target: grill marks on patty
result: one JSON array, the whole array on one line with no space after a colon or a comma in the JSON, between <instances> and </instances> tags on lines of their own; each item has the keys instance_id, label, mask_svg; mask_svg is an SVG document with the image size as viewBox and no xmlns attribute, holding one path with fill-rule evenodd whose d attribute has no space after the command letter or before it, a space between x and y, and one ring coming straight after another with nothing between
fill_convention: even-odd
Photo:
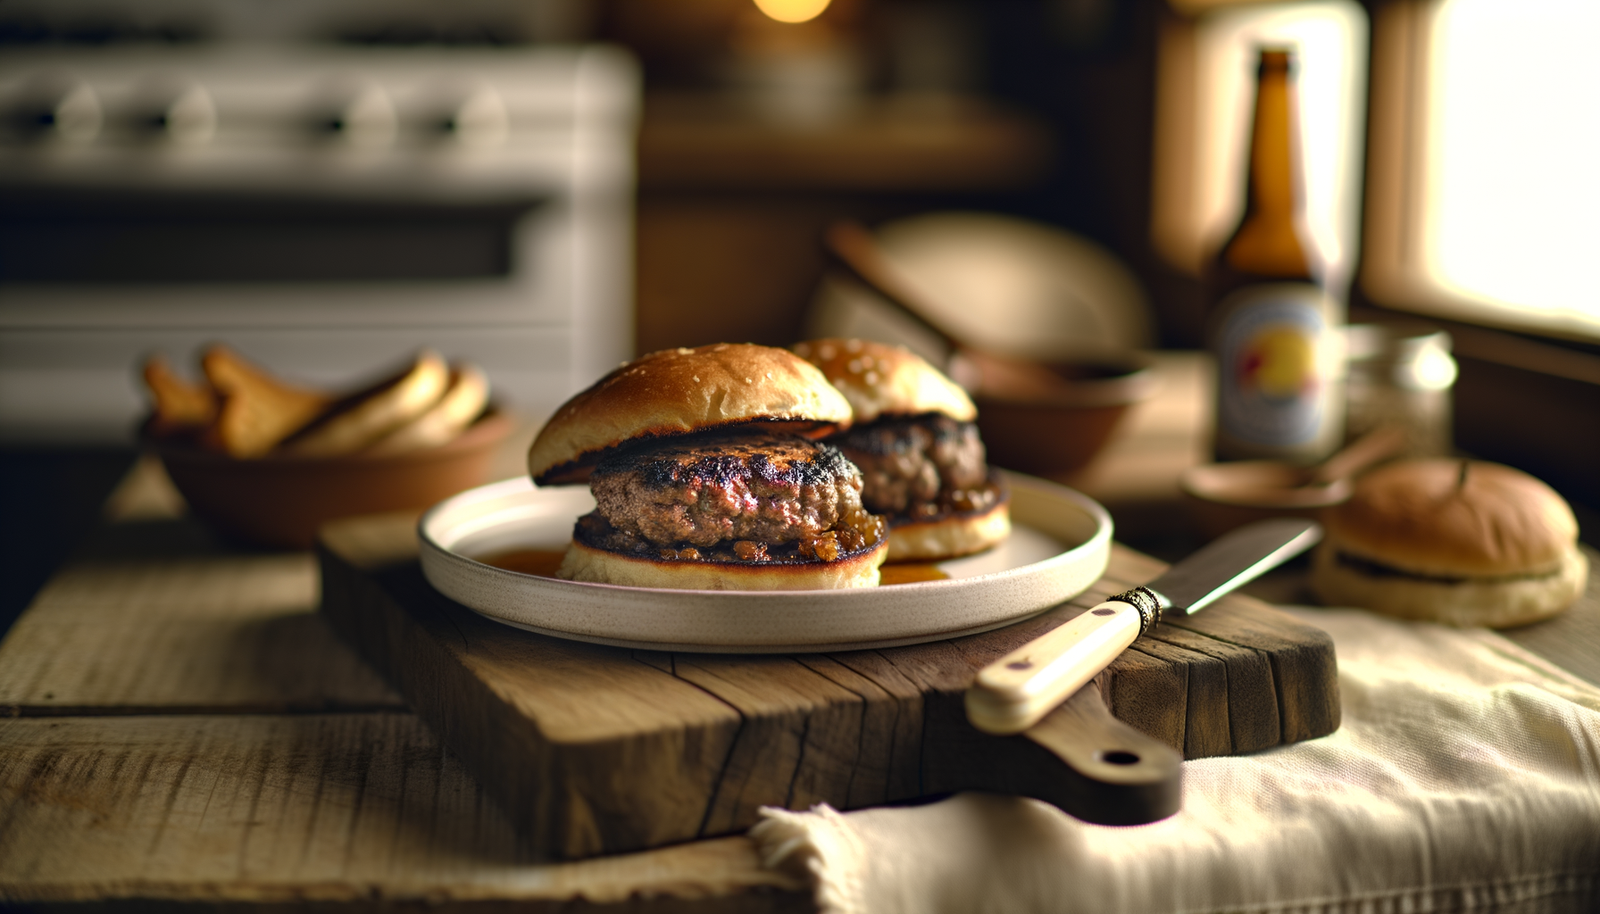
<instances>
[{"instance_id":1,"label":"grill marks on patty","mask_svg":"<svg viewBox=\"0 0 1600 914\"><path fill-rule=\"evenodd\" d=\"M842 526L853 528L865 514L861 507L861 473L834 447L797 437L754 431L730 431L689 436L627 449L601 461L590 481L600 516L611 530L581 523L579 530L612 551L677 550L749 542L742 551L755 558L754 548L813 541Z\"/></svg>"},{"instance_id":2,"label":"grill marks on patty","mask_svg":"<svg viewBox=\"0 0 1600 914\"><path fill-rule=\"evenodd\" d=\"M871 511L892 515L898 520L930 518L944 513L987 510L1001 498L998 487L989 480L985 449L974 423L958 421L940 414L880 419L830 439L863 473L862 503Z\"/></svg>"}]
</instances>

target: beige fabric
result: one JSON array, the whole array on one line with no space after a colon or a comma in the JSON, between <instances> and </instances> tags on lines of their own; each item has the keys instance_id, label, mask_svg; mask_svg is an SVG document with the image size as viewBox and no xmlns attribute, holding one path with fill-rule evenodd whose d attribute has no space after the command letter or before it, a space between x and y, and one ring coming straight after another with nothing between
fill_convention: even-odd
<instances>
[{"instance_id":1,"label":"beige fabric","mask_svg":"<svg viewBox=\"0 0 1600 914\"><path fill-rule=\"evenodd\" d=\"M1331 632L1338 650L1344 726L1330 737L1242 757L1185 762L1184 811L1162 823L1122 828L1087 825L1035 800L967 793L929 806L839 813L824 807L800 814L771 809L753 832L769 865L809 875L827 912L1185 912L1592 911L1600 909L1600 692L1492 633L1390 620L1357 610L1300 610L1300 617Z\"/></svg>"}]
</instances>

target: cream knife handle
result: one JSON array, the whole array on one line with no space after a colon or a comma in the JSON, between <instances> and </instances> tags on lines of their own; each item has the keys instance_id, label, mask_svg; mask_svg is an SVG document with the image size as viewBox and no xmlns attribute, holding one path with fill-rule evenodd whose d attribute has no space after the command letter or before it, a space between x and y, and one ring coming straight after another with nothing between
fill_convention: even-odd
<instances>
[{"instance_id":1,"label":"cream knife handle","mask_svg":"<svg viewBox=\"0 0 1600 914\"><path fill-rule=\"evenodd\" d=\"M1105 601L1021 647L980 671L965 700L968 718L976 728L994 734L1013 734L1026 730L1102 671L1159 617L1159 601L1150 591L1140 588Z\"/></svg>"}]
</instances>

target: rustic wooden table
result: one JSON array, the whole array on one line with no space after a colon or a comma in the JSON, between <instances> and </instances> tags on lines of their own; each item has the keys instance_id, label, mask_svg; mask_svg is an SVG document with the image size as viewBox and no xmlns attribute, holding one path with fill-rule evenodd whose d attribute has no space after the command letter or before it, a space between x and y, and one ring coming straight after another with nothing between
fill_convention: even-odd
<instances>
[{"instance_id":1,"label":"rustic wooden table","mask_svg":"<svg viewBox=\"0 0 1600 914\"><path fill-rule=\"evenodd\" d=\"M515 903L531 910L813 910L806 887L761 867L750 842L738 835L561 865L540 860L512 828L504 813L386 685L335 638L315 612L319 585L311 554L230 551L187 518L155 466L140 464L108 504L108 520L43 589L0 647L0 903L181 903L222 907L303 904L449 908ZM1199 457L1195 403L1205 397L1197 363L1180 359L1168 365L1168 392L1136 417L1101 462L1071 479L1154 536L1161 515L1174 516L1176 470ZM1597 574L1581 604L1557 620L1510 633L1518 641L1593 681L1600 680L1600 579ZM1294 599L1298 580L1292 573L1264 583L1265 595Z\"/></svg>"},{"instance_id":2,"label":"rustic wooden table","mask_svg":"<svg viewBox=\"0 0 1600 914\"><path fill-rule=\"evenodd\" d=\"M500 810L379 677L337 641L315 612L319 596L315 560L310 553L247 553L220 546L199 526L154 504L122 505L120 521L104 525L52 579L0 648L0 903L156 901L227 905L302 902L369 902L468 905L490 900L525 904L528 910L675 910L725 907L767 911L810 910L803 887L761 868L749 841L735 837L565 865L540 863ZM159 477L146 463L118 496L162 501Z\"/></svg>"}]
</instances>

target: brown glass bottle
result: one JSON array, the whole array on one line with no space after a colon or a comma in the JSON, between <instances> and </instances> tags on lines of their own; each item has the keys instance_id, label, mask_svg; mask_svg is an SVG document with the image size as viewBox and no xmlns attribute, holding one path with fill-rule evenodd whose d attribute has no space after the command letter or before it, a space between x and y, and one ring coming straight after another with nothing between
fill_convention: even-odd
<instances>
[{"instance_id":1,"label":"brown glass bottle","mask_svg":"<svg viewBox=\"0 0 1600 914\"><path fill-rule=\"evenodd\" d=\"M1245 210L1238 226L1209 266L1206 284L1209 298L1208 339L1218 367L1214 451L1217 459L1275 458L1307 464L1329 455L1341 440L1343 417L1339 338L1342 309L1319 284L1311 252L1300 228L1301 206L1296 141L1292 51L1263 48L1260 53Z\"/></svg>"}]
</instances>

